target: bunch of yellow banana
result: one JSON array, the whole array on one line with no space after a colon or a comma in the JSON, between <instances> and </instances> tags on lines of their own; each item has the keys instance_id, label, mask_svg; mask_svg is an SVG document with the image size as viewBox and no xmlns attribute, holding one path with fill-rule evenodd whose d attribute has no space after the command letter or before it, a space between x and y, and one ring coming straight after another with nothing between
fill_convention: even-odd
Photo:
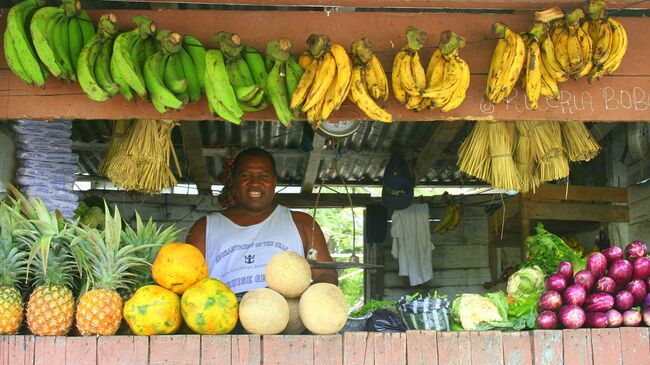
<instances>
[{"instance_id":1,"label":"bunch of yellow banana","mask_svg":"<svg viewBox=\"0 0 650 365\"><path fill-rule=\"evenodd\" d=\"M28 84L33 84L40 87L44 87L46 79L48 75L47 70L43 67L39 61L38 55L30 41L30 26L31 20L35 12L40 8L45 5L46 0L25 0L11 7L7 15L7 26L3 36L4 42L4 51L6 60L9 67L15 75Z\"/></svg>"},{"instance_id":2,"label":"bunch of yellow banana","mask_svg":"<svg viewBox=\"0 0 650 365\"><path fill-rule=\"evenodd\" d=\"M535 12L536 19L545 25L545 30L540 42L541 58L543 66L541 69L547 77L543 78L543 82L548 85L551 92L543 87L542 94L548 97L559 98L559 89L557 84L567 81L569 78L568 74L558 62L556 55L555 46L549 34L550 26L552 22L563 18L564 14L561 9L556 7L541 11Z\"/></svg>"},{"instance_id":3,"label":"bunch of yellow banana","mask_svg":"<svg viewBox=\"0 0 650 365\"><path fill-rule=\"evenodd\" d=\"M526 58L521 76L522 87L525 91L531 108L537 110L539 97L542 95L551 98L558 99L560 95L556 80L551 75L546 69L542 61L541 48L542 39L546 36L546 23L537 22L532 27L527 34L522 35L526 45Z\"/></svg>"},{"instance_id":4,"label":"bunch of yellow banana","mask_svg":"<svg viewBox=\"0 0 650 365\"><path fill-rule=\"evenodd\" d=\"M115 94L119 91L119 85L113 81L110 69L110 63L113 47L115 37L118 31L117 18L116 14L106 14L101 16L98 25L97 32L83 47L78 57L76 73L80 86L89 98L96 101L105 101Z\"/></svg>"},{"instance_id":5,"label":"bunch of yellow banana","mask_svg":"<svg viewBox=\"0 0 650 365\"><path fill-rule=\"evenodd\" d=\"M338 110L348 94L350 88L352 69L350 58L343 47L337 44L330 45L330 40L328 36L312 34L308 37L307 41L309 52L313 58L298 82L298 86L292 94L290 106L293 109L299 109L307 114L307 119L313 129L317 129L321 122L325 121L334 110Z\"/></svg>"},{"instance_id":6,"label":"bunch of yellow banana","mask_svg":"<svg viewBox=\"0 0 650 365\"><path fill-rule=\"evenodd\" d=\"M433 232L437 233L442 234L448 231L453 230L457 227L462 217L460 206L456 203L452 203L447 205L448 207L445 216L438 222L434 228Z\"/></svg>"},{"instance_id":7,"label":"bunch of yellow banana","mask_svg":"<svg viewBox=\"0 0 650 365\"><path fill-rule=\"evenodd\" d=\"M485 95L490 102L497 103L502 102L511 92L518 79L526 58L526 48L522 37L508 28L503 22L497 22L492 25L492 31L499 39L492 57L487 79L487 85Z\"/></svg>"},{"instance_id":8,"label":"bunch of yellow banana","mask_svg":"<svg viewBox=\"0 0 650 365\"><path fill-rule=\"evenodd\" d=\"M219 48L223 53L229 81L234 89L236 98L240 109L245 112L252 112L262 110L268 106L265 96L263 84L259 84L254 80L251 69L242 54L244 47L241 42L240 38L237 34L224 32L219 32L215 35L215 39Z\"/></svg>"},{"instance_id":9,"label":"bunch of yellow banana","mask_svg":"<svg viewBox=\"0 0 650 365\"><path fill-rule=\"evenodd\" d=\"M391 84L395 98L409 110L421 110L425 108L429 105L422 95L427 83L425 71L421 63L418 51L422 48L428 37L426 33L421 31L415 27L410 26L406 28L407 41L407 45L398 52L394 58L391 77Z\"/></svg>"},{"instance_id":10,"label":"bunch of yellow banana","mask_svg":"<svg viewBox=\"0 0 650 365\"><path fill-rule=\"evenodd\" d=\"M367 116L373 120L389 123L393 121L393 116L377 104L376 101L386 101L389 93L388 88L388 81L382 65L372 51L372 46L370 42L367 38L363 38L353 43L351 48L353 64L350 88L348 98L360 108Z\"/></svg>"},{"instance_id":11,"label":"bunch of yellow banana","mask_svg":"<svg viewBox=\"0 0 650 365\"><path fill-rule=\"evenodd\" d=\"M423 101L418 109L419 111L423 106L434 107L440 107L442 112L447 112L456 108L464 101L467 90L470 84L470 70L468 65L458 54L459 50L465 46L465 39L462 37L450 31L445 31L441 33L439 46L435 51L428 65L426 73L426 87L422 93Z\"/></svg>"},{"instance_id":12,"label":"bunch of yellow banana","mask_svg":"<svg viewBox=\"0 0 650 365\"><path fill-rule=\"evenodd\" d=\"M607 8L605 2L601 0L587 0L585 3L585 10L588 15L588 19L582 25L582 30L589 35L593 44L592 68L589 77L589 82L611 73L618 69L627 49L627 35L623 25L619 22L606 16Z\"/></svg>"},{"instance_id":13,"label":"bunch of yellow banana","mask_svg":"<svg viewBox=\"0 0 650 365\"><path fill-rule=\"evenodd\" d=\"M303 74L303 70L295 59L290 53L293 46L292 42L288 39L283 38L276 41L268 42L266 49L266 60L268 74L265 76L263 83L268 100L272 103L279 120L287 127L299 114L299 109L292 109L290 105L291 98L298 86ZM255 67L261 70L259 73L261 76L264 64L260 66Z\"/></svg>"},{"instance_id":14,"label":"bunch of yellow banana","mask_svg":"<svg viewBox=\"0 0 650 365\"><path fill-rule=\"evenodd\" d=\"M551 28L549 34L553 44L556 60L566 75L575 79L585 76L591 71L592 65L592 42L590 37L583 29L580 25L580 21L584 18L584 11L581 9L577 9L565 15L563 19L558 19L551 23Z\"/></svg>"},{"instance_id":15,"label":"bunch of yellow banana","mask_svg":"<svg viewBox=\"0 0 650 365\"><path fill-rule=\"evenodd\" d=\"M126 100L135 101L135 94L146 100L148 99L143 70L144 64L147 58L160 50L160 44L155 38L157 31L156 24L148 18L143 16L135 16L131 19L138 26L130 31L119 34L116 38L113 47L113 52L110 63L111 74L114 80L119 86L119 91Z\"/></svg>"},{"instance_id":16,"label":"bunch of yellow banana","mask_svg":"<svg viewBox=\"0 0 650 365\"><path fill-rule=\"evenodd\" d=\"M33 44L40 60L51 74L58 78L72 81L76 80L76 73L77 61L83 47L96 32L86 11L81 9L81 2L77 0L63 0L62 7L53 7L49 6L40 8L34 14L29 25Z\"/></svg>"}]
</instances>

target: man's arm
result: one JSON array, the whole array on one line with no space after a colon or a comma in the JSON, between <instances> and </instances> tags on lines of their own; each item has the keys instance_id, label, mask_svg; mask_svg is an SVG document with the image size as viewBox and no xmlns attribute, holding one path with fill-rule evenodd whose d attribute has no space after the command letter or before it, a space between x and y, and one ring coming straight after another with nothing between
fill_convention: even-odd
<instances>
[{"instance_id":1,"label":"man's arm","mask_svg":"<svg viewBox=\"0 0 650 365\"><path fill-rule=\"evenodd\" d=\"M186 242L193 245L198 248L205 257L206 237L206 219L207 218L203 217L196 222L190 230L187 237Z\"/></svg>"},{"instance_id":2,"label":"man's arm","mask_svg":"<svg viewBox=\"0 0 650 365\"><path fill-rule=\"evenodd\" d=\"M324 235L320 227L309 214L301 212L292 211L292 216L295 223L302 238L305 255L307 255L308 251L312 246L310 246L312 239L312 224L315 223L313 231L313 247L318 251L317 260L319 262L334 262L329 252L326 244ZM314 282L324 282L338 285L338 275L335 269L312 269L312 278Z\"/></svg>"}]
</instances>

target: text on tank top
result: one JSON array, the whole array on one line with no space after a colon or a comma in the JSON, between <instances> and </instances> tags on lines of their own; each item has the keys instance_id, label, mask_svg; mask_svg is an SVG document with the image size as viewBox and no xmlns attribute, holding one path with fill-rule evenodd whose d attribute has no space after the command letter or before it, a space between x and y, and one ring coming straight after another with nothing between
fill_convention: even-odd
<instances>
[{"instance_id":1,"label":"text on tank top","mask_svg":"<svg viewBox=\"0 0 650 365\"><path fill-rule=\"evenodd\" d=\"M235 294L266 286L264 271L269 261L274 255L283 251L293 251L304 257L304 251L302 240L289 209L279 204L272 213L263 221L257 224L249 226L239 226L220 213L212 213L206 217L206 257L210 277L218 279L226 284Z\"/></svg>"}]
</instances>

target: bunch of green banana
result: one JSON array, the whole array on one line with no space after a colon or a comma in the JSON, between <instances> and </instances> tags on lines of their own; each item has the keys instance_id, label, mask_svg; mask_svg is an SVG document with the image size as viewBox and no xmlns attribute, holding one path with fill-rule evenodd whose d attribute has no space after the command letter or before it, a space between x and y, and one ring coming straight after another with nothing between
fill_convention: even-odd
<instances>
[{"instance_id":1,"label":"bunch of green banana","mask_svg":"<svg viewBox=\"0 0 650 365\"><path fill-rule=\"evenodd\" d=\"M423 46L428 36L417 28L410 26L406 28L407 40L407 45L398 52L394 59L392 68L391 81L394 96L401 104L405 105L407 109L414 110L422 110L431 105L432 101L429 99L423 98L422 94L427 85L426 75L419 56L418 52Z\"/></svg>"},{"instance_id":2,"label":"bunch of green banana","mask_svg":"<svg viewBox=\"0 0 650 365\"><path fill-rule=\"evenodd\" d=\"M244 113L240 107L233 87L230 82L223 52L219 49L211 49L206 52L205 57L205 72L204 76L205 88L205 92L210 112L217 116L237 125L241 124L241 118Z\"/></svg>"},{"instance_id":3,"label":"bunch of green banana","mask_svg":"<svg viewBox=\"0 0 650 365\"><path fill-rule=\"evenodd\" d=\"M453 230L457 227L462 217L460 206L456 203L448 204L448 207L444 217L438 222L434 228L433 232L437 233L442 234L448 231Z\"/></svg>"},{"instance_id":4,"label":"bunch of green banana","mask_svg":"<svg viewBox=\"0 0 650 365\"><path fill-rule=\"evenodd\" d=\"M299 116L299 109L293 109L290 107L291 97L297 88L303 73L302 69L290 53L293 45L290 40L282 38L267 44L265 62L267 66L268 74L265 76L261 70L261 64L260 57L256 56L254 60L249 60L253 54L244 56L252 71L256 82L263 82L260 78L266 77L264 84L265 91L267 98L272 104L280 122L287 126ZM260 70L256 73L260 76L255 78L255 70Z\"/></svg>"},{"instance_id":5,"label":"bunch of green banana","mask_svg":"<svg viewBox=\"0 0 650 365\"><path fill-rule=\"evenodd\" d=\"M367 116L373 120L389 123L393 122L393 116L377 104L376 100L386 101L388 96L388 81L382 65L372 51L372 47L370 41L365 37L352 44L352 60L353 66L351 80L350 90L348 98L360 108Z\"/></svg>"},{"instance_id":6,"label":"bunch of green banana","mask_svg":"<svg viewBox=\"0 0 650 365\"><path fill-rule=\"evenodd\" d=\"M577 9L565 15L563 19L556 20L552 23L549 32L553 44L556 59L565 74L575 79L588 75L592 68L592 42L590 37L580 25L580 21L584 18L584 11L581 9Z\"/></svg>"},{"instance_id":7,"label":"bunch of green banana","mask_svg":"<svg viewBox=\"0 0 650 365\"><path fill-rule=\"evenodd\" d=\"M42 7L35 12L30 24L30 32L34 46L39 58L52 75L57 78L72 81L77 79L76 71L78 58L84 45L95 35L94 27L86 11L81 9L81 0L63 0L62 7Z\"/></svg>"},{"instance_id":8,"label":"bunch of green banana","mask_svg":"<svg viewBox=\"0 0 650 365\"><path fill-rule=\"evenodd\" d=\"M338 110L349 93L352 73L352 67L350 59L344 48L337 44L330 45L330 39L325 35L311 34L307 40L309 51L313 58L311 62L301 77L295 90L291 95L291 109L299 109L306 113L308 122L312 125L312 129L317 129L322 122L326 120L334 110Z\"/></svg>"},{"instance_id":9,"label":"bunch of green banana","mask_svg":"<svg viewBox=\"0 0 650 365\"><path fill-rule=\"evenodd\" d=\"M606 16L607 9L604 1L600 0L587 0L585 3L585 10L588 15L588 19L582 25L583 31L590 35L593 45L593 55L592 60L593 66L589 75L589 82L602 77L615 71L620 65L627 49L627 34L622 24L615 20Z\"/></svg>"},{"instance_id":10,"label":"bunch of green banana","mask_svg":"<svg viewBox=\"0 0 650 365\"><path fill-rule=\"evenodd\" d=\"M269 106L265 98L264 85L257 83L253 77L253 73L251 69L243 56L243 50L245 46L241 44L241 38L236 34L223 32L219 32L214 36L218 46L223 53L229 81L235 92L236 99L241 110L245 112L252 112L262 110Z\"/></svg>"},{"instance_id":11,"label":"bunch of green banana","mask_svg":"<svg viewBox=\"0 0 650 365\"><path fill-rule=\"evenodd\" d=\"M500 103L510 94L519 77L521 71L526 58L526 48L522 37L508 28L503 22L497 22L492 25L492 31L499 39L492 57L487 78L487 85L485 95L488 100L494 103Z\"/></svg>"},{"instance_id":12,"label":"bunch of green banana","mask_svg":"<svg viewBox=\"0 0 650 365\"><path fill-rule=\"evenodd\" d=\"M162 114L170 110L180 110L190 101L189 90L189 83L184 70L179 54L183 46L183 36L179 33L166 30L162 30L157 33L156 38L160 43L160 50L155 52L150 56L146 58L143 69L145 85L151 101L155 109ZM194 67L190 67L189 72L196 81L195 87L199 87L199 96L200 94L200 87L198 83L197 69Z\"/></svg>"},{"instance_id":13,"label":"bunch of green banana","mask_svg":"<svg viewBox=\"0 0 650 365\"><path fill-rule=\"evenodd\" d=\"M130 31L119 34L114 41L112 56L110 62L110 68L113 79L119 86L119 91L126 100L135 101L135 94L146 100L148 96L143 70L145 62L147 58L160 50L159 42L156 40L157 28L155 23L145 16L133 16L132 21L138 26Z\"/></svg>"},{"instance_id":14,"label":"bunch of green banana","mask_svg":"<svg viewBox=\"0 0 650 365\"><path fill-rule=\"evenodd\" d=\"M420 104L421 106L427 105L431 108L436 107L440 107L442 112L447 112L456 108L463 102L470 84L470 70L468 65L458 54L460 49L465 46L465 38L450 31L445 31L441 33L439 46L434 53L427 68L426 75L426 87L421 95L428 101Z\"/></svg>"},{"instance_id":15,"label":"bunch of green banana","mask_svg":"<svg viewBox=\"0 0 650 365\"><path fill-rule=\"evenodd\" d=\"M35 85L42 88L48 75L47 70L41 65L37 54L30 40L30 25L32 17L38 9L45 5L46 0L25 0L11 7L7 15L7 26L3 36L4 40L4 51L6 60L9 67L13 73L26 83Z\"/></svg>"},{"instance_id":16,"label":"bunch of green banana","mask_svg":"<svg viewBox=\"0 0 650 365\"><path fill-rule=\"evenodd\" d=\"M77 62L77 76L80 86L89 98L96 101L105 101L114 95L119 91L119 86L112 78L110 70L110 64L113 47L113 43L118 31L117 18L116 14L104 14L99 20L96 34L85 44L80 53Z\"/></svg>"}]
</instances>

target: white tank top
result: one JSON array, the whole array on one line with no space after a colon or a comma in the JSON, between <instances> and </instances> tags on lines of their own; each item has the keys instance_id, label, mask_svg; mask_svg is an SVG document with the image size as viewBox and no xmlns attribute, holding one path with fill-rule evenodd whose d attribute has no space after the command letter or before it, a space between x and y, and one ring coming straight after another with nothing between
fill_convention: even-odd
<instances>
[{"instance_id":1,"label":"white tank top","mask_svg":"<svg viewBox=\"0 0 650 365\"><path fill-rule=\"evenodd\" d=\"M219 212L212 213L206 217L206 259L208 264L209 276L221 280L235 293L245 292L253 289L267 286L264 275L267 264L274 255L283 251L293 251L304 257L304 250L301 237L291 215L291 211L286 207L278 205L272 213L263 221L257 224L249 226L239 226Z\"/></svg>"}]
</instances>

